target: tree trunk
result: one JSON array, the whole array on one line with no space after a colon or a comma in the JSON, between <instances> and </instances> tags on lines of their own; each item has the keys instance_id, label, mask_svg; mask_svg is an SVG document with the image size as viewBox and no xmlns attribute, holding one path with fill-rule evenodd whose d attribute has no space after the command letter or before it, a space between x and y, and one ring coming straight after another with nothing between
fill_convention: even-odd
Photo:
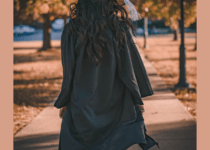
<instances>
[{"instance_id":1,"label":"tree trunk","mask_svg":"<svg viewBox=\"0 0 210 150\"><path fill-rule=\"evenodd\" d=\"M197 30L196 32L196 38L194 50L195 52L197 49Z\"/></svg>"},{"instance_id":2,"label":"tree trunk","mask_svg":"<svg viewBox=\"0 0 210 150\"><path fill-rule=\"evenodd\" d=\"M172 30L173 28L173 32L174 38L173 37L174 41L177 41L178 40L179 28L179 24L178 20L173 18L172 16L170 19L171 25L170 26Z\"/></svg>"},{"instance_id":3,"label":"tree trunk","mask_svg":"<svg viewBox=\"0 0 210 150\"><path fill-rule=\"evenodd\" d=\"M67 23L67 16L64 16L64 27Z\"/></svg>"},{"instance_id":4,"label":"tree trunk","mask_svg":"<svg viewBox=\"0 0 210 150\"><path fill-rule=\"evenodd\" d=\"M197 49L197 17L196 19L196 38L194 50L195 52Z\"/></svg>"},{"instance_id":5,"label":"tree trunk","mask_svg":"<svg viewBox=\"0 0 210 150\"><path fill-rule=\"evenodd\" d=\"M195 48L194 46L194 51L198 50L197 49L197 41L196 39Z\"/></svg>"},{"instance_id":6,"label":"tree trunk","mask_svg":"<svg viewBox=\"0 0 210 150\"><path fill-rule=\"evenodd\" d=\"M176 30L173 30L174 37L174 41L177 41L178 39L178 33L179 33L178 29L174 29Z\"/></svg>"},{"instance_id":7,"label":"tree trunk","mask_svg":"<svg viewBox=\"0 0 210 150\"><path fill-rule=\"evenodd\" d=\"M51 29L51 25L50 20L49 16L50 18L49 14L43 14L43 20L44 18L43 27L43 48L42 46L41 50L46 50L50 48L51 48L51 42L50 44L51 40L51 35L50 37Z\"/></svg>"},{"instance_id":8,"label":"tree trunk","mask_svg":"<svg viewBox=\"0 0 210 150\"><path fill-rule=\"evenodd\" d=\"M179 28L179 22L176 18L175 25L176 23L176 27L174 31L174 41L177 41L178 40Z\"/></svg>"}]
</instances>

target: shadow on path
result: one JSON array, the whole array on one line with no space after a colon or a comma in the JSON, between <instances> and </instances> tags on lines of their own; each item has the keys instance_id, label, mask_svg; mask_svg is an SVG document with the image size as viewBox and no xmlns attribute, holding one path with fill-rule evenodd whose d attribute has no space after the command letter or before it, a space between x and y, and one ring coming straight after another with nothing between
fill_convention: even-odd
<instances>
[{"instance_id":1,"label":"shadow on path","mask_svg":"<svg viewBox=\"0 0 210 150\"><path fill-rule=\"evenodd\" d=\"M187 121L183 120L183 121L164 123L158 124L154 124L146 125L148 135L149 135L155 139L159 144L161 150L196 150L196 123L193 121ZM31 135L27 136L17 137L14 138L14 150L38 150L36 149L43 150L57 150L58 148L59 137L59 133L47 133L45 134ZM155 146L150 149L151 150L160 150Z\"/></svg>"},{"instance_id":2,"label":"shadow on path","mask_svg":"<svg viewBox=\"0 0 210 150\"><path fill-rule=\"evenodd\" d=\"M21 63L36 62L45 61L55 60L59 60L59 62L61 58L59 52L61 51L57 52L59 54L57 55L56 55L52 53L51 55L45 56L38 53L38 52L33 54L29 54L25 55L26 54L22 55L14 55L14 62L12 63L16 64Z\"/></svg>"},{"instance_id":3,"label":"shadow on path","mask_svg":"<svg viewBox=\"0 0 210 150\"><path fill-rule=\"evenodd\" d=\"M14 138L14 150L38 150L36 149L43 150L57 150L58 148L59 133L48 133L44 134L30 135L29 136L17 137Z\"/></svg>"},{"instance_id":4,"label":"shadow on path","mask_svg":"<svg viewBox=\"0 0 210 150\"><path fill-rule=\"evenodd\" d=\"M35 49L40 50L38 49L42 47L15 47L12 49L17 50L23 50L28 49L26 50L31 49ZM52 48L56 49L60 49L62 47L58 46L53 46Z\"/></svg>"},{"instance_id":5,"label":"shadow on path","mask_svg":"<svg viewBox=\"0 0 210 150\"><path fill-rule=\"evenodd\" d=\"M196 150L196 124L194 120L188 121L182 120L184 121L173 122L157 124L146 125L147 131L148 129L148 134L152 136L159 144L161 150ZM154 147L150 149L153 150L159 150L155 147Z\"/></svg>"}]
</instances>

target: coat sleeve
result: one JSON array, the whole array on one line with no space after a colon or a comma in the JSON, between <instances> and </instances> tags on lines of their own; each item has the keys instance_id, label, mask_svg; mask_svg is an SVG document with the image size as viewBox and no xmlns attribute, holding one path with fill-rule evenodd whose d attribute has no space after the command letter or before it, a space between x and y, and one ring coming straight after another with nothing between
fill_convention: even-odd
<instances>
[{"instance_id":1,"label":"coat sleeve","mask_svg":"<svg viewBox=\"0 0 210 150\"><path fill-rule=\"evenodd\" d=\"M146 71L139 53L135 44L129 31L129 29L125 34L125 36L123 40L124 45L124 49L120 50L121 51L116 52L118 68L118 74L120 78L122 81L130 91L132 94L134 98L134 103L137 104L144 105L143 100L142 102L142 97L153 95L153 91L150 84Z\"/></svg>"},{"instance_id":2,"label":"coat sleeve","mask_svg":"<svg viewBox=\"0 0 210 150\"><path fill-rule=\"evenodd\" d=\"M73 39L73 35L69 33L68 26L68 24L64 26L61 37L61 55L63 71L63 79L62 84L61 91L57 99L54 104L54 106L57 108L65 107L70 100L72 86L72 82L74 74L75 64L74 44Z\"/></svg>"},{"instance_id":3,"label":"coat sleeve","mask_svg":"<svg viewBox=\"0 0 210 150\"><path fill-rule=\"evenodd\" d=\"M128 47L130 51L132 63L133 65L134 71L137 81L141 95L141 97L143 97L150 96L154 94L148 76L144 65L139 52L137 48L135 43L134 42L131 34L130 31L127 30L127 41Z\"/></svg>"}]
</instances>

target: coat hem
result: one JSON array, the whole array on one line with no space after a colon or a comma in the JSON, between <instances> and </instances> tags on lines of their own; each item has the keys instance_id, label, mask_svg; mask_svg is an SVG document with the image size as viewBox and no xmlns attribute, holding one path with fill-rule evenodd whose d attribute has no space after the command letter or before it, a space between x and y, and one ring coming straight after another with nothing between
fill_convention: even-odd
<instances>
[{"instance_id":1,"label":"coat hem","mask_svg":"<svg viewBox=\"0 0 210 150\"><path fill-rule=\"evenodd\" d=\"M156 145L159 147L158 143L153 139L146 133L147 131L145 126L143 117L140 111L140 107L139 110L136 105L137 117L137 118L135 122L130 123L123 125L123 124L120 126L114 131L106 138L102 141L101 142L89 145L83 144L72 137L71 133L63 133L61 130L61 134L65 135L62 139L60 135L59 146L59 150L69 150L69 149L86 150L125 150L129 148L131 146L135 144L138 144L143 150L147 150Z\"/></svg>"}]
</instances>

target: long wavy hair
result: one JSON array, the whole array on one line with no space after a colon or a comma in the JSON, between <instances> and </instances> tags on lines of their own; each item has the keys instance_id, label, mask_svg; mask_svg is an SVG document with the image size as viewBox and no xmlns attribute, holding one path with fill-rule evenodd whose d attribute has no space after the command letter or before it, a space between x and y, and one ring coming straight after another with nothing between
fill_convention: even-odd
<instances>
[{"instance_id":1,"label":"long wavy hair","mask_svg":"<svg viewBox=\"0 0 210 150\"><path fill-rule=\"evenodd\" d=\"M119 49L123 49L123 40L125 31L123 26L125 26L131 29L132 32L135 36L135 28L134 26L128 17L127 11L123 8L124 3L122 4L118 4L120 3L116 0L78 0L78 2L76 3L72 3L70 6L70 19L69 24L71 32L77 34L83 41L84 37L88 39L86 47L86 51L85 58L86 58L92 62L96 62L97 65L101 65L100 64L103 58L103 50L105 46L105 40L103 36L102 37L105 27L105 26L109 26L112 31L114 34L116 39L119 41L120 47ZM107 20L108 18L108 21L104 21Z\"/></svg>"}]
</instances>

